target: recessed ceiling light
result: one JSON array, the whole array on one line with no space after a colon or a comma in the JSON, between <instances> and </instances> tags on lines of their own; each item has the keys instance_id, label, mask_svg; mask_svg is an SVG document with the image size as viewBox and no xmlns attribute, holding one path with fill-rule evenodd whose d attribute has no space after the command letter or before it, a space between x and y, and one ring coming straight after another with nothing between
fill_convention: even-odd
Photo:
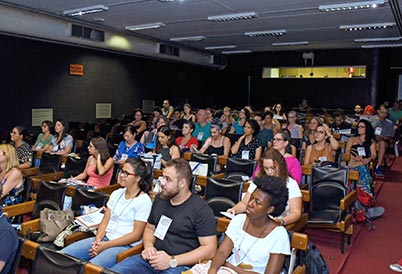
<instances>
[{"instance_id":1,"label":"recessed ceiling light","mask_svg":"<svg viewBox=\"0 0 402 274\"><path fill-rule=\"evenodd\" d=\"M398 47L402 47L402 44L400 43L398 44L380 44L374 45L376 44L372 45L362 45L361 48L367 48L365 49L376 48L383 48Z\"/></svg>"},{"instance_id":2,"label":"recessed ceiling light","mask_svg":"<svg viewBox=\"0 0 402 274\"><path fill-rule=\"evenodd\" d=\"M207 38L204 36L191 36L187 37L180 37L170 38L170 41L178 42L193 41L199 41L204 40Z\"/></svg>"},{"instance_id":3,"label":"recessed ceiling light","mask_svg":"<svg viewBox=\"0 0 402 274\"><path fill-rule=\"evenodd\" d=\"M380 29L390 27L392 27L396 24L392 22L385 22L383 23L378 23L364 24L346 25L341 25L339 26L340 30L352 31L365 30L369 30Z\"/></svg>"},{"instance_id":4,"label":"recessed ceiling light","mask_svg":"<svg viewBox=\"0 0 402 274\"><path fill-rule=\"evenodd\" d=\"M102 12L108 10L108 7L104 5L93 5L95 6L91 6L74 9L67 10L63 11L63 15L74 16L79 16L92 13Z\"/></svg>"},{"instance_id":5,"label":"recessed ceiling light","mask_svg":"<svg viewBox=\"0 0 402 274\"><path fill-rule=\"evenodd\" d=\"M394 41L398 41L402 39L402 37L381 37L379 38L369 38L355 39L354 42L381 42Z\"/></svg>"},{"instance_id":6,"label":"recessed ceiling light","mask_svg":"<svg viewBox=\"0 0 402 274\"><path fill-rule=\"evenodd\" d=\"M141 30L152 29L164 27L167 26L164 23L160 22L157 22L153 23L143 24L127 26L125 28L126 30L135 31Z\"/></svg>"},{"instance_id":7,"label":"recessed ceiling light","mask_svg":"<svg viewBox=\"0 0 402 274\"><path fill-rule=\"evenodd\" d=\"M238 47L234 45L225 45L223 46L212 46L206 47L203 49L208 50L212 50L227 49L233 49Z\"/></svg>"},{"instance_id":8,"label":"recessed ceiling light","mask_svg":"<svg viewBox=\"0 0 402 274\"><path fill-rule=\"evenodd\" d=\"M245 13L238 13L222 15L214 16L208 16L207 19L209 21L219 22L224 21L238 20L251 19L257 17L257 14L254 12L249 12Z\"/></svg>"},{"instance_id":9,"label":"recessed ceiling light","mask_svg":"<svg viewBox=\"0 0 402 274\"><path fill-rule=\"evenodd\" d=\"M307 45L310 43L307 41L300 41L296 42L284 42L276 43L272 43L272 46L292 46L303 45Z\"/></svg>"},{"instance_id":10,"label":"recessed ceiling light","mask_svg":"<svg viewBox=\"0 0 402 274\"><path fill-rule=\"evenodd\" d=\"M250 50L235 50L233 51L222 51L222 54L243 54L252 53L252 51Z\"/></svg>"},{"instance_id":11,"label":"recessed ceiling light","mask_svg":"<svg viewBox=\"0 0 402 274\"><path fill-rule=\"evenodd\" d=\"M249 32L245 32L244 35L252 37L270 36L281 36L285 34L286 32L286 30L285 29L281 29L279 30L275 30L259 31Z\"/></svg>"},{"instance_id":12,"label":"recessed ceiling light","mask_svg":"<svg viewBox=\"0 0 402 274\"><path fill-rule=\"evenodd\" d=\"M336 4L326 5L321 5L319 6L319 10L324 12L343 11L361 9L370 8L374 8L378 6L379 5L384 5L386 1L382 0L377 0L373 1L366 1L347 3Z\"/></svg>"}]
</instances>

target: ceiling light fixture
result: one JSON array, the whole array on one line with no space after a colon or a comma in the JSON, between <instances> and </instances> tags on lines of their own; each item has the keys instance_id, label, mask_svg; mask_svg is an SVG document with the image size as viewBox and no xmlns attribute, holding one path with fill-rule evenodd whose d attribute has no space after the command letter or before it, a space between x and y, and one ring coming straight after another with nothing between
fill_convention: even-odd
<instances>
[{"instance_id":1,"label":"ceiling light fixture","mask_svg":"<svg viewBox=\"0 0 402 274\"><path fill-rule=\"evenodd\" d=\"M396 24L392 22L385 22L383 23L379 23L365 24L347 25L341 25L339 26L340 30L350 31L365 30L371 30L384 28L391 27L392 27Z\"/></svg>"},{"instance_id":2,"label":"ceiling light fixture","mask_svg":"<svg viewBox=\"0 0 402 274\"><path fill-rule=\"evenodd\" d=\"M135 31L141 30L152 29L164 27L167 26L164 23L160 22L155 22L157 23L152 23L136 25L126 26L125 28L126 30Z\"/></svg>"},{"instance_id":3,"label":"ceiling light fixture","mask_svg":"<svg viewBox=\"0 0 402 274\"><path fill-rule=\"evenodd\" d=\"M310 43L307 41L301 41L297 42L284 42L276 43L272 43L272 46L292 46L303 45L307 45Z\"/></svg>"},{"instance_id":4,"label":"ceiling light fixture","mask_svg":"<svg viewBox=\"0 0 402 274\"><path fill-rule=\"evenodd\" d=\"M207 19L209 21L218 22L227 21L238 20L251 19L257 17L257 14L254 12L249 12L245 13L238 13L222 15L214 16L208 16Z\"/></svg>"},{"instance_id":5,"label":"ceiling light fixture","mask_svg":"<svg viewBox=\"0 0 402 274\"><path fill-rule=\"evenodd\" d=\"M376 44L370 45L362 45L361 48L369 49L372 48L383 48L398 47L402 47L402 44L400 43L398 44L380 44L374 45Z\"/></svg>"},{"instance_id":6,"label":"ceiling light fixture","mask_svg":"<svg viewBox=\"0 0 402 274\"><path fill-rule=\"evenodd\" d=\"M182 37L170 38L170 41L178 42L195 41L201 41L206 39L206 37L204 36L191 36L187 37Z\"/></svg>"},{"instance_id":7,"label":"ceiling light fixture","mask_svg":"<svg viewBox=\"0 0 402 274\"><path fill-rule=\"evenodd\" d=\"M227 49L233 49L238 47L234 45L225 45L223 46L212 46L206 47L203 49L208 50L212 50Z\"/></svg>"},{"instance_id":8,"label":"ceiling light fixture","mask_svg":"<svg viewBox=\"0 0 402 274\"><path fill-rule=\"evenodd\" d=\"M353 41L358 43L361 42L385 42L398 41L402 39L402 37L383 37L381 38L370 38L356 39Z\"/></svg>"},{"instance_id":9,"label":"ceiling light fixture","mask_svg":"<svg viewBox=\"0 0 402 274\"><path fill-rule=\"evenodd\" d=\"M245 32L244 35L252 37L256 37L271 36L281 36L285 34L286 32L286 30L285 29L281 29L279 30L275 30L261 31L249 32Z\"/></svg>"},{"instance_id":10,"label":"ceiling light fixture","mask_svg":"<svg viewBox=\"0 0 402 274\"><path fill-rule=\"evenodd\" d=\"M376 0L374 1L366 1L347 3L336 4L326 5L321 5L319 6L319 10L325 12L341 11L352 10L370 8L375 8L379 5L384 5L386 1L382 0Z\"/></svg>"},{"instance_id":11,"label":"ceiling light fixture","mask_svg":"<svg viewBox=\"0 0 402 274\"><path fill-rule=\"evenodd\" d=\"M91 6L74 9L68 10L63 11L63 15L74 16L79 16L92 13L102 12L108 10L108 7L104 5L93 5L95 6Z\"/></svg>"},{"instance_id":12,"label":"ceiling light fixture","mask_svg":"<svg viewBox=\"0 0 402 274\"><path fill-rule=\"evenodd\" d=\"M250 50L235 50L233 51L222 51L222 54L243 54L252 53L252 51Z\"/></svg>"}]
</instances>

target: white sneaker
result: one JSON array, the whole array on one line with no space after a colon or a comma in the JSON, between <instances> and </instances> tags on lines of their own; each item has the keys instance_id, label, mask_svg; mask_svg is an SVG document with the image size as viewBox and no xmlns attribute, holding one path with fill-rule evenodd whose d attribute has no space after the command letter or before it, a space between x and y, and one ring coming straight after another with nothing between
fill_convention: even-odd
<instances>
[{"instance_id":1,"label":"white sneaker","mask_svg":"<svg viewBox=\"0 0 402 274\"><path fill-rule=\"evenodd\" d=\"M398 272L402 273L402 266L396 263L397 264L392 264L390 265L390 269L396 272Z\"/></svg>"},{"instance_id":2,"label":"white sneaker","mask_svg":"<svg viewBox=\"0 0 402 274\"><path fill-rule=\"evenodd\" d=\"M398 141L394 143L394 151L395 157L399 157L399 141Z\"/></svg>"}]
</instances>

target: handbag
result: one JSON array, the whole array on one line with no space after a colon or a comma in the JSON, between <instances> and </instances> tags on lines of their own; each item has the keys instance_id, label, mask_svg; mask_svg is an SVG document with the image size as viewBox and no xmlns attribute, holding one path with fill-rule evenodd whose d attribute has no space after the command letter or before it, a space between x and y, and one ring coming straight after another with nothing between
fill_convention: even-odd
<instances>
[{"instance_id":1,"label":"handbag","mask_svg":"<svg viewBox=\"0 0 402 274\"><path fill-rule=\"evenodd\" d=\"M53 210L48 208L44 208L40 213L40 230L41 234L37 241L40 242L47 242L54 241L59 233L61 232L69 225L74 222L74 214L71 208L63 211L59 210Z\"/></svg>"},{"instance_id":2,"label":"handbag","mask_svg":"<svg viewBox=\"0 0 402 274\"><path fill-rule=\"evenodd\" d=\"M153 168L156 169L161 169L161 162L162 156L161 154L151 153L145 153L147 154L142 154L140 157L142 160L151 162Z\"/></svg>"},{"instance_id":3,"label":"handbag","mask_svg":"<svg viewBox=\"0 0 402 274\"><path fill-rule=\"evenodd\" d=\"M189 161L189 162L192 172L193 175L206 176L208 175L208 164L206 163L202 163L194 161Z\"/></svg>"}]
</instances>

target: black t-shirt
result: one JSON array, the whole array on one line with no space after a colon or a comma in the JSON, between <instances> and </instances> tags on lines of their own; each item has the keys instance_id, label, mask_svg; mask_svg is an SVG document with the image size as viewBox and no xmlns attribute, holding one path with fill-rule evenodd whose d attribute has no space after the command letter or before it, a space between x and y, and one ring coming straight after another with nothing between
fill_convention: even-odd
<instances>
[{"instance_id":1,"label":"black t-shirt","mask_svg":"<svg viewBox=\"0 0 402 274\"><path fill-rule=\"evenodd\" d=\"M176 206L171 205L170 200L162 200L159 195L156 196L154 201L148 221L151 224L157 226L162 215L163 215L173 220L170 225L164 239L155 238L155 243L154 245L157 250L163 250L170 255L176 255L191 251L200 246L198 239L198 237L209 236L216 235L216 224L213 212L209 205L203 200L196 195L192 194L188 200L181 204Z\"/></svg>"}]
</instances>

